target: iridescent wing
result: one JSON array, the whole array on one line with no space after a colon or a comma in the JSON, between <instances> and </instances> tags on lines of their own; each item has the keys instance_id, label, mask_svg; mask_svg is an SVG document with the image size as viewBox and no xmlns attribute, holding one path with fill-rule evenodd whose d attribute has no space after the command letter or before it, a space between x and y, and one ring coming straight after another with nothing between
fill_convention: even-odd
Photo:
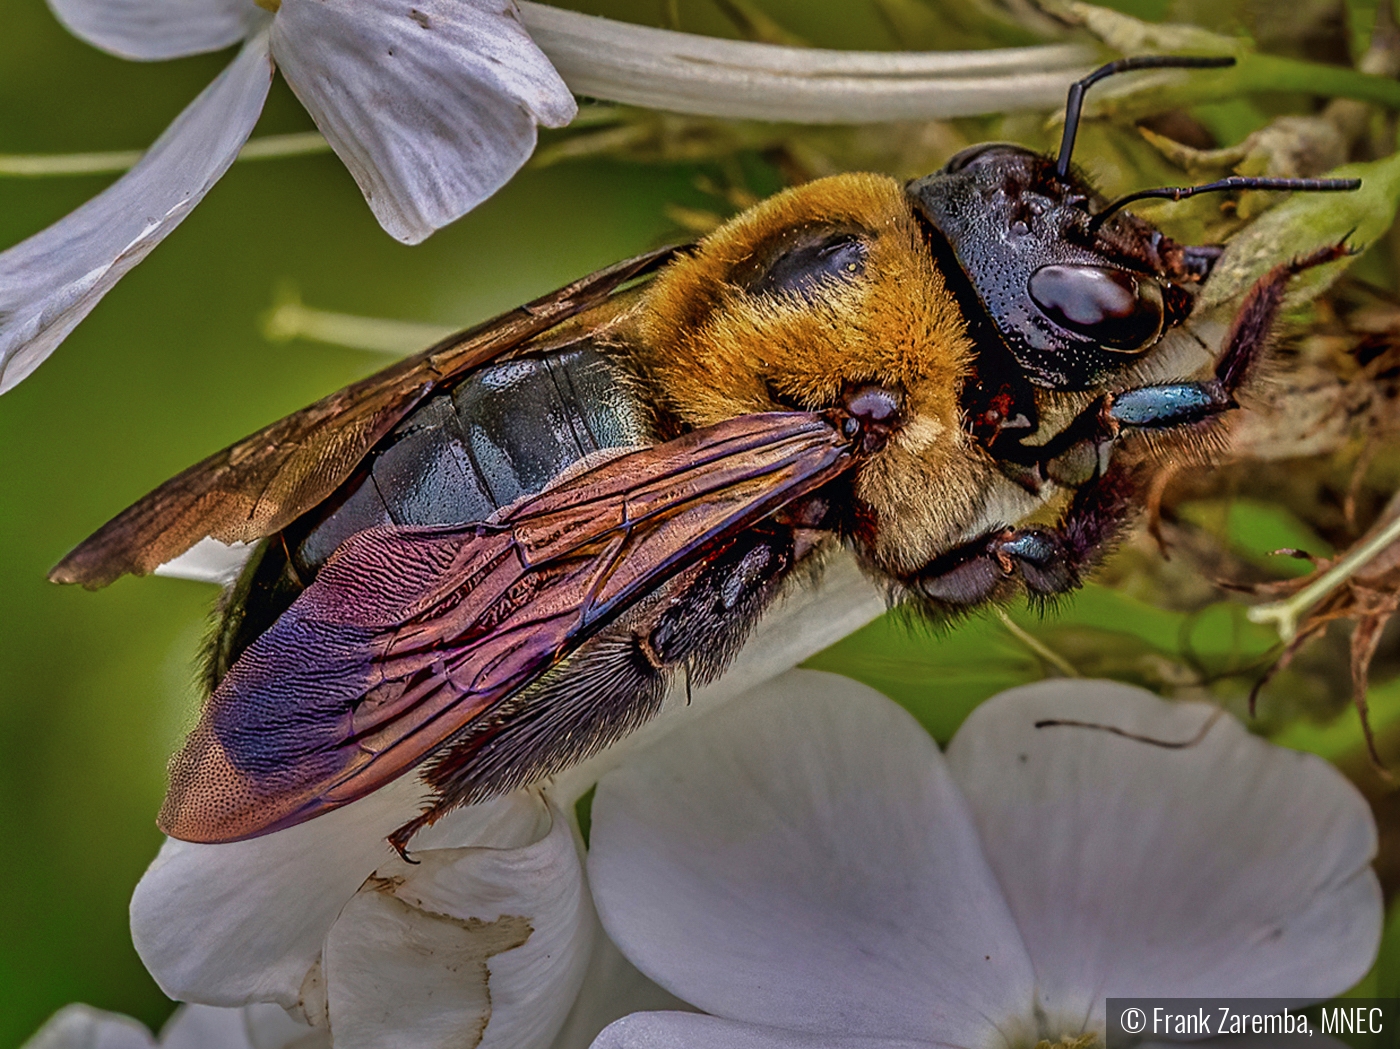
<instances>
[{"instance_id":1,"label":"iridescent wing","mask_svg":"<svg viewBox=\"0 0 1400 1049\"><path fill-rule=\"evenodd\" d=\"M226 543L252 542L275 533L324 500L346 479L373 446L425 398L453 378L509 352L568 319L603 303L619 286L666 263L678 249L664 248L615 264L395 364L251 435L182 472L115 517L71 552L49 573L51 581L101 588L126 573L147 574L209 536Z\"/></svg>"},{"instance_id":2,"label":"iridescent wing","mask_svg":"<svg viewBox=\"0 0 1400 1049\"><path fill-rule=\"evenodd\" d=\"M773 413L732 419L661 445L625 453L513 506L494 522L460 528L379 527L348 539L282 617L247 649L214 691L184 748L171 764L171 785L159 823L174 838L211 842L237 840L293 825L361 797L414 767L475 718L535 680L640 599L714 548L852 467L856 454L852 442L826 414Z\"/></svg>"}]
</instances>

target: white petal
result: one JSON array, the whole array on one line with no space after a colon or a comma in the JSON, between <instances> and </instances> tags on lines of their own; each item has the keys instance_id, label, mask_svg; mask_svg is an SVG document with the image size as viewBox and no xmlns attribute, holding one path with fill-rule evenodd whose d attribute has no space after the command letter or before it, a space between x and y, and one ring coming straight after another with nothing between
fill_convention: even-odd
<instances>
[{"instance_id":1,"label":"white petal","mask_svg":"<svg viewBox=\"0 0 1400 1049\"><path fill-rule=\"evenodd\" d=\"M798 669L651 746L600 780L594 803L589 869L599 915L616 944L639 969L688 1002L725 1018L822 1034L927 1039L977 1046L995 1037L998 1022L1029 1014L1034 994L1030 962L979 845L967 809L930 738L907 713L871 689L835 675Z\"/></svg>"},{"instance_id":2,"label":"white petal","mask_svg":"<svg viewBox=\"0 0 1400 1049\"><path fill-rule=\"evenodd\" d=\"M582 981L596 924L568 820L556 812L552 829L542 840L518 849L459 848L415 852L416 867L396 860L381 867L373 880L348 903L327 938L324 959L331 1027L337 1049L380 1047L431 1049L469 1045L500 1049L545 1049L561 1026Z\"/></svg>"},{"instance_id":3,"label":"white petal","mask_svg":"<svg viewBox=\"0 0 1400 1049\"><path fill-rule=\"evenodd\" d=\"M527 788L487 803L453 809L434 824L417 832L411 840L411 852L483 846L494 849L522 849L541 841L551 830L555 821L550 807L538 791Z\"/></svg>"},{"instance_id":4,"label":"white petal","mask_svg":"<svg viewBox=\"0 0 1400 1049\"><path fill-rule=\"evenodd\" d=\"M1350 987L1367 971L1378 946L1382 917L1380 886L1369 864L1376 851L1376 830L1364 799L1334 768L1313 755L1284 750L1250 735L1234 718L1222 717L1197 746L1169 750L1100 731L1063 727L1035 729L1036 720L1056 718L1100 723L1162 740L1189 740L1213 712L1207 705L1166 703L1146 691L1115 683L1055 680L1011 690L976 708L950 745L948 762L968 799L991 861L1031 952L1045 1010L1067 1022L1103 1024L1103 998L1110 996L1327 998Z\"/></svg>"},{"instance_id":5,"label":"white petal","mask_svg":"<svg viewBox=\"0 0 1400 1049\"><path fill-rule=\"evenodd\" d=\"M121 57L138 60L159 60L223 49L250 35L268 17L248 0L47 0L56 17L71 32L88 43Z\"/></svg>"},{"instance_id":6,"label":"white petal","mask_svg":"<svg viewBox=\"0 0 1400 1049\"><path fill-rule=\"evenodd\" d=\"M644 1012L631 1015L609 1026L593 1044L593 1049L929 1049L931 1042L806 1033L741 1023L703 1015L669 1012Z\"/></svg>"},{"instance_id":7,"label":"white petal","mask_svg":"<svg viewBox=\"0 0 1400 1049\"><path fill-rule=\"evenodd\" d=\"M254 545L245 543L227 544L207 536L183 554L157 567L153 574L160 576L226 585L236 579L251 553Z\"/></svg>"},{"instance_id":8,"label":"white petal","mask_svg":"<svg viewBox=\"0 0 1400 1049\"><path fill-rule=\"evenodd\" d=\"M782 595L776 606L766 614L735 661L717 682L690 690L683 677L673 683L659 716L618 744L557 777L550 794L562 803L572 804L608 770L615 767L634 750L650 744L789 669L875 619L888 608L883 593L865 577L850 554L840 550L828 559L818 581L801 585Z\"/></svg>"},{"instance_id":9,"label":"white petal","mask_svg":"<svg viewBox=\"0 0 1400 1049\"><path fill-rule=\"evenodd\" d=\"M599 928L583 983L562 1028L550 1049L587 1049L602 1030L613 1022L631 1013L649 1010L688 1010L686 1004L644 976L626 959L603 931Z\"/></svg>"},{"instance_id":10,"label":"white petal","mask_svg":"<svg viewBox=\"0 0 1400 1049\"><path fill-rule=\"evenodd\" d=\"M253 1049L330 1049L329 1032L324 1028L315 1028L290 1016L281 1006L270 1003L257 1003L243 1007L243 1012L249 1040Z\"/></svg>"},{"instance_id":11,"label":"white petal","mask_svg":"<svg viewBox=\"0 0 1400 1049\"><path fill-rule=\"evenodd\" d=\"M131 904L132 934L138 952L162 989L173 998L229 1006L272 1000L288 1008L298 1007L303 983L339 911L375 869L394 856L383 838L419 813L423 789L415 777L406 776L364 799L292 828L247 841L210 845L167 840L135 890ZM513 840L521 819L536 820L535 806L525 811L510 797L464 810L460 818L486 844L503 837Z\"/></svg>"},{"instance_id":12,"label":"white petal","mask_svg":"<svg viewBox=\"0 0 1400 1049\"><path fill-rule=\"evenodd\" d=\"M266 1006L241 1009L182 1004L164 1025L158 1040L135 1019L75 1003L56 1013L22 1049L153 1049L158 1045L160 1049L329 1049L329 1040L324 1034L291 1020L279 1006ZM273 1010L280 1022L268 1025L268 1010ZM264 1035L256 1038L255 1029Z\"/></svg>"},{"instance_id":13,"label":"white petal","mask_svg":"<svg viewBox=\"0 0 1400 1049\"><path fill-rule=\"evenodd\" d=\"M177 117L137 165L103 192L51 226L0 255L0 393L10 389L35 369L126 272L142 260L193 208L233 161L257 120L270 85L272 68L265 34L251 39L228 68Z\"/></svg>"},{"instance_id":14,"label":"white petal","mask_svg":"<svg viewBox=\"0 0 1400 1049\"><path fill-rule=\"evenodd\" d=\"M160 1049L252 1049L248 1036L246 1018L243 1009L214 1007L202 1005L186 1005L178 1008L162 1029L159 1041Z\"/></svg>"},{"instance_id":15,"label":"white petal","mask_svg":"<svg viewBox=\"0 0 1400 1049\"><path fill-rule=\"evenodd\" d=\"M20 1049L151 1049L156 1042L146 1027L130 1017L97 1009L84 1004L71 1004L58 1010Z\"/></svg>"},{"instance_id":16,"label":"white petal","mask_svg":"<svg viewBox=\"0 0 1400 1049\"><path fill-rule=\"evenodd\" d=\"M521 25L510 0L285 0L274 22L273 50L283 75L356 180L383 228L399 240L415 244L485 200L510 178L534 151L537 124L561 127L577 112L571 93Z\"/></svg>"},{"instance_id":17,"label":"white petal","mask_svg":"<svg viewBox=\"0 0 1400 1049\"><path fill-rule=\"evenodd\" d=\"M625 23L523 1L521 12L532 35L575 93L649 108L716 117L816 123L845 123L940 118L1059 107L1071 82L1086 72L1094 53L1079 46L1032 47L970 52L885 53L829 51L722 40Z\"/></svg>"}]
</instances>

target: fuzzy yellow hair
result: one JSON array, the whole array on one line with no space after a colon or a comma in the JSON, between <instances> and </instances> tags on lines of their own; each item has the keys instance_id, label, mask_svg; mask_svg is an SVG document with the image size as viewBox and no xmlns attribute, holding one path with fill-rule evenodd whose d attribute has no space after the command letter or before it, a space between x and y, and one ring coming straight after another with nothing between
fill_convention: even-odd
<instances>
[{"instance_id":1,"label":"fuzzy yellow hair","mask_svg":"<svg viewBox=\"0 0 1400 1049\"><path fill-rule=\"evenodd\" d=\"M796 406L812 410L834 405L849 384L875 383L904 390L906 424L893 442L861 469L855 491L872 516L869 543L875 559L894 571L913 569L948 544L975 513L980 466L960 423L959 393L972 357L967 324L930 251L901 185L891 177L846 173L781 192L731 220L700 243L695 253L676 261L652 282L638 317L637 362L676 417L695 427L735 416ZM789 243L812 231L851 232L866 244L863 272L818 284L811 294L753 294L741 280Z\"/></svg>"}]
</instances>

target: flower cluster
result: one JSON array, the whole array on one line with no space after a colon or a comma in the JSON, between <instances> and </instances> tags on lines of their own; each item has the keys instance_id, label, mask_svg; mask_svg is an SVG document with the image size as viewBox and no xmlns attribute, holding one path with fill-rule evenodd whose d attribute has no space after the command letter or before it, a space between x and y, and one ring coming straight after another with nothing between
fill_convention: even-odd
<instances>
[{"instance_id":1,"label":"flower cluster","mask_svg":"<svg viewBox=\"0 0 1400 1049\"><path fill-rule=\"evenodd\" d=\"M1364 798L1327 762L1267 743L1221 712L1108 681L1051 680L1001 693L975 709L943 752L906 710L869 687L795 665L881 612L883 600L847 561L833 560L817 589L789 596L722 680L695 691L677 685L654 721L623 743L546 783L455 811L413 837L411 859L392 852L385 836L421 811L424 785L412 775L325 816L249 841L207 845L167 840L131 901L133 943L161 988L182 1004L158 1038L131 1020L77 1004L61 1011L28 1042L28 1049L291 1049L478 1046L494 1049L819 1049L912 1049L933 1046L1080 1049L1103 1041L1107 997L1276 997L1321 1001L1356 985L1376 958L1383 919L1375 824ZM530 157L539 126L560 127L577 114L573 91L684 112L758 118L872 120L1031 105L1060 92L1078 48L1039 48L958 56L867 56L698 40L500 0L50 0L61 21L85 41L124 57L149 61L239 46L229 65L125 175L82 208L0 255L0 392L29 375L114 284L184 218L244 149L278 68L391 236L415 244L488 197ZM199 548L180 571L222 575L241 550Z\"/></svg>"},{"instance_id":2,"label":"flower cluster","mask_svg":"<svg viewBox=\"0 0 1400 1049\"><path fill-rule=\"evenodd\" d=\"M337 1046L470 1044L524 1049L706 1047L1087 1045L1104 1036L1106 996L1330 998L1357 982L1375 958L1382 920L1375 828L1363 798L1325 761L1262 742L1229 717L1217 720L1197 746L1168 750L1141 741L1189 739L1214 712L1111 682L1053 680L1003 693L977 708L943 754L903 709L870 689L835 675L798 669L668 726L604 775L596 788L586 877L570 821L549 796L526 791L460 812L417 839L416 866L374 855L374 845L404 810L405 792L396 788L262 841L213 847L167 842L132 901L135 939L149 967L176 997L245 1009L186 1008L159 1043L181 1048L195 1029L221 1032L210 1047L314 1045L330 1031ZM29 1049L81 1046L95 1025L146 1047L148 1034L76 1006L53 1019ZM1113 724L1122 734L1036 726L1050 719Z\"/></svg>"}]
</instances>

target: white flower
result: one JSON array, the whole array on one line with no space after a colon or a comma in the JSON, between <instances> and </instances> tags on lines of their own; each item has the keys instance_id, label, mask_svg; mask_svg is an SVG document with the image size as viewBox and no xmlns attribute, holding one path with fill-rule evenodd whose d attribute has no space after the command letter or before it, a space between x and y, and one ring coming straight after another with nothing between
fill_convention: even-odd
<instances>
[{"instance_id":1,"label":"white flower","mask_svg":"<svg viewBox=\"0 0 1400 1049\"><path fill-rule=\"evenodd\" d=\"M244 41L239 57L176 120L132 169L100 195L54 225L0 255L0 394L30 374L113 286L184 218L236 158L258 118L276 65L356 180L384 229L403 242L415 244L492 195L534 151L537 125L562 127L578 112L569 89L605 99L710 116L827 123L921 119L1052 107L1093 53L1075 44L984 51L880 54L780 47L659 30L513 0L49 0L60 20L80 38L123 58L156 60L216 50Z\"/></svg>"},{"instance_id":2,"label":"white flower","mask_svg":"<svg viewBox=\"0 0 1400 1049\"><path fill-rule=\"evenodd\" d=\"M331 1049L327 1034L294 1021L280 1007L267 1005L228 1009L205 1006L181 1006L164 1026L157 1040L142 1024L128 1017L79 1004L65 1006L45 1023L21 1049Z\"/></svg>"},{"instance_id":3,"label":"white flower","mask_svg":"<svg viewBox=\"0 0 1400 1049\"><path fill-rule=\"evenodd\" d=\"M217 50L245 41L235 60L180 115L135 167L84 206L0 256L0 393L12 387L36 368L111 287L178 225L232 163L258 120L276 65L356 180L384 229L403 242L416 243L489 197L527 160L534 148L537 124L561 127L577 110L570 91L522 27L513 0L260 0L267 11L250 0L50 0L59 19L80 38L122 57L151 60Z\"/></svg>"},{"instance_id":4,"label":"white flower","mask_svg":"<svg viewBox=\"0 0 1400 1049\"><path fill-rule=\"evenodd\" d=\"M1335 769L1313 756L1273 747L1225 717L1194 747L1168 750L1105 732L1034 726L1049 717L1104 723L1158 739L1187 740L1212 712L1201 704L1169 704L1139 689L1109 682L1053 681L1010 690L974 710L943 757L911 716L876 692L833 675L797 670L635 756L601 780L594 804L589 871L599 916L624 955L658 984L710 1014L638 1013L611 1025L594 1045L600 1049L722 1046L726 1049L881 1046L1021 1047L1103 1032L1106 996L1326 998L1346 990L1367 971L1379 943L1383 903L1372 869L1377 833L1365 802Z\"/></svg>"},{"instance_id":5,"label":"white flower","mask_svg":"<svg viewBox=\"0 0 1400 1049\"><path fill-rule=\"evenodd\" d=\"M158 1039L133 1018L74 1003L58 1011L21 1049L332 1049L329 1029L309 1026L273 1003L228 1008L202 1005L181 1005L164 1026ZM634 1011L645 1009L685 1009L686 1005L649 981L630 965L606 936L597 931L584 984L550 1049L585 1049L609 1022ZM446 1045L454 1047L470 1044L470 1036L485 1034L470 1024L459 1030L422 1031L411 1025L393 1032L392 1045L408 1047ZM515 1049L527 1049L529 1041L520 1041Z\"/></svg>"},{"instance_id":6,"label":"white flower","mask_svg":"<svg viewBox=\"0 0 1400 1049\"><path fill-rule=\"evenodd\" d=\"M1054 108L1063 103L1069 83L1088 72L1095 53L1079 44L1067 44L960 51L880 52L831 50L726 40L615 21L521 0L521 15L534 38L576 93L648 108L713 117L824 124L919 120Z\"/></svg>"},{"instance_id":7,"label":"white flower","mask_svg":"<svg viewBox=\"0 0 1400 1049\"><path fill-rule=\"evenodd\" d=\"M232 864L201 853L213 847L169 842L133 902L133 920L144 955L167 989L214 987L226 1001L254 984L267 995L278 976L293 973L310 954L297 950L309 926L331 922L320 952L301 980L294 1005L185 1006L163 1033L158 1049L326 1049L362 1046L434 1049L466 1045L512 1049L585 1049L608 1023L635 1010L686 1007L632 968L597 926L568 821L556 808L534 829L529 824L544 811L537 797L522 792L416 838L417 867L387 858L348 900L336 870L364 869L362 850L296 840L298 828L261 843L241 843ZM42 1032L24 1049L152 1049L149 1034L128 1019L102 1014L103 1032L137 1031L123 1042L85 1036L97 1011L71 1006L45 1026L65 1033L45 1041ZM187 920L193 911L167 911L155 898L196 871L204 885L182 884L175 895L203 894L208 921ZM547 824L545 835L514 849L510 839L530 838ZM196 1018L206 1035L185 1037ZM445 847L448 841L470 839L473 847ZM238 1035L247 1027L252 1045ZM158 914L176 918L162 926Z\"/></svg>"},{"instance_id":8,"label":"white flower","mask_svg":"<svg viewBox=\"0 0 1400 1049\"><path fill-rule=\"evenodd\" d=\"M174 998L227 1006L270 1000L331 1031L338 1049L387 1044L435 1046L468 1029L485 1033L484 1046L548 1046L574 1002L592 946L595 922L569 820L535 793L525 792L456 812L415 838L412 865L392 854L383 837L416 813L417 786L408 779L352 805L292 829L245 842L208 846L168 840L138 887L132 902L133 937L139 953L163 989Z\"/></svg>"},{"instance_id":9,"label":"white flower","mask_svg":"<svg viewBox=\"0 0 1400 1049\"><path fill-rule=\"evenodd\" d=\"M212 846L168 840L136 889L131 906L133 940L141 957L163 990L175 999L227 1007L273 1001L333 1033L337 1049L389 1044L408 1048L461 1044L464 1029L482 1033L481 1046L532 1049L585 1046L604 1024L631 1009L676 1003L639 976L598 933L568 814L576 800L627 748L616 746L538 790L527 790L452 813L409 843L416 866L402 862L383 839L418 812L423 787L410 775L367 797L296 827L247 841ZM678 683L660 716L636 735L644 740L659 736L804 659L879 614L884 603L847 556L829 563L820 585L791 594L760 626L755 637L723 679L688 696ZM587 975L587 991L574 1002Z\"/></svg>"}]
</instances>

